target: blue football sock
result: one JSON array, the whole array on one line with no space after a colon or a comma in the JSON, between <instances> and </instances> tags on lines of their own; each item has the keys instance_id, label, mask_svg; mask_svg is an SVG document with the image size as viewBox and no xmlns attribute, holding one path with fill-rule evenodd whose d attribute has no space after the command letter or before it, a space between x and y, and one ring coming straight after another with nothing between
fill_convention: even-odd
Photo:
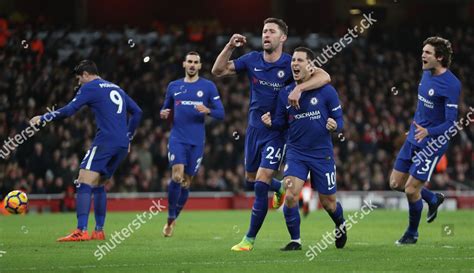
<instances>
[{"instance_id":1,"label":"blue football sock","mask_svg":"<svg viewBox=\"0 0 474 273\"><path fill-rule=\"evenodd\" d=\"M421 195L423 200L427 202L429 205L434 204L437 202L437 198L436 194L424 187L423 187L421 191Z\"/></svg>"},{"instance_id":2,"label":"blue football sock","mask_svg":"<svg viewBox=\"0 0 474 273\"><path fill-rule=\"evenodd\" d=\"M90 212L91 203L92 187L89 185L84 183L78 182L79 187L77 187L76 191L77 195L76 200L76 211L78 222L77 228L81 230L87 230L89 212Z\"/></svg>"},{"instance_id":3,"label":"blue football sock","mask_svg":"<svg viewBox=\"0 0 474 273\"><path fill-rule=\"evenodd\" d=\"M94 187L92 190L94 197L94 212L96 223L96 225L95 230L99 231L103 229L105 221L107 200L105 188L104 186L97 186L99 187Z\"/></svg>"},{"instance_id":4,"label":"blue football sock","mask_svg":"<svg viewBox=\"0 0 474 273\"><path fill-rule=\"evenodd\" d=\"M181 185L175 181L171 180L168 186L168 219L173 221L176 217L177 204L181 190Z\"/></svg>"},{"instance_id":5,"label":"blue football sock","mask_svg":"<svg viewBox=\"0 0 474 273\"><path fill-rule=\"evenodd\" d=\"M413 203L409 202L409 224L408 228L406 232L407 233L413 236L418 236L418 228L420 220L423 207L423 203L421 198Z\"/></svg>"},{"instance_id":6,"label":"blue football sock","mask_svg":"<svg viewBox=\"0 0 474 273\"><path fill-rule=\"evenodd\" d=\"M249 191L254 191L255 189L255 181L250 181L246 180L246 190Z\"/></svg>"},{"instance_id":7,"label":"blue football sock","mask_svg":"<svg viewBox=\"0 0 474 273\"><path fill-rule=\"evenodd\" d=\"M344 223L345 220L343 216L343 209L340 203L338 201L336 204L336 210L333 212L328 212L329 215L333 221L336 225L337 226L339 226Z\"/></svg>"},{"instance_id":8,"label":"blue football sock","mask_svg":"<svg viewBox=\"0 0 474 273\"><path fill-rule=\"evenodd\" d=\"M177 202L176 213L176 217L177 219L180 213L184 207L188 199L189 193L189 189L187 188L182 187L180 193L179 198Z\"/></svg>"},{"instance_id":9,"label":"blue football sock","mask_svg":"<svg viewBox=\"0 0 474 273\"><path fill-rule=\"evenodd\" d=\"M270 185L270 190L274 191L275 192L279 192L281 188L282 184L281 181L277 180L278 179L273 178Z\"/></svg>"},{"instance_id":10,"label":"blue football sock","mask_svg":"<svg viewBox=\"0 0 474 273\"><path fill-rule=\"evenodd\" d=\"M287 228L290 234L291 238L291 240L296 240L300 239L300 218L299 209L297 205L295 207L291 208L287 207L285 203L283 210L283 211L286 222Z\"/></svg>"},{"instance_id":11,"label":"blue football sock","mask_svg":"<svg viewBox=\"0 0 474 273\"><path fill-rule=\"evenodd\" d=\"M269 185L265 183L260 181L256 181L255 186L255 199L252 210L250 226L249 230L246 236L250 238L255 238L258 232L262 225L268 210L268 197Z\"/></svg>"}]
</instances>

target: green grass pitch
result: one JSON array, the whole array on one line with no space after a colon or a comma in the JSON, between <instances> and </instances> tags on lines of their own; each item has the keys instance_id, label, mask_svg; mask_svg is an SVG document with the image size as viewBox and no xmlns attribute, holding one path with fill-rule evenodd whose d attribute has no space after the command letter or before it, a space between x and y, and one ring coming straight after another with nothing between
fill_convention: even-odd
<instances>
[{"instance_id":1,"label":"green grass pitch","mask_svg":"<svg viewBox=\"0 0 474 273\"><path fill-rule=\"evenodd\" d=\"M321 211L310 214L307 219L302 218L302 229L303 251L285 252L279 251L289 240L282 212L270 211L256 241L254 251L233 253L230 248L239 241L246 232L249 223L250 211L184 211L181 215L172 238L165 238L160 234L166 218L166 212L158 214L144 224L99 261L94 254L100 241L73 243L56 243L55 239L74 229L76 221L75 214L52 214L0 217L0 272L137 272L180 272L184 273L211 272L415 272L474 272L474 238L473 229L474 211L441 212L434 223L427 224L425 209L420 227L420 237L417 245L397 247L393 243L402 235L407 223L407 212L376 210L354 225L348 232L348 243L344 249L335 249L333 244L311 261L305 256L308 246L319 242L323 233L332 230L333 225L327 214ZM122 229L134 220L136 213L107 213L106 232L109 240L111 233ZM93 228L94 222L92 213L88 226Z\"/></svg>"}]
</instances>

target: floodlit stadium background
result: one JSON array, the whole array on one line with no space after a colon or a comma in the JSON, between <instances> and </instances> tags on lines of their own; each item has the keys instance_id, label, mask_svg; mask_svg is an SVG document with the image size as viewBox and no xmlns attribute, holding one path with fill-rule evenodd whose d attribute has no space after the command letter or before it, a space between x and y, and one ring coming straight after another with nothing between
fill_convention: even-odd
<instances>
[{"instance_id":1,"label":"floodlit stadium background","mask_svg":"<svg viewBox=\"0 0 474 273\"><path fill-rule=\"evenodd\" d=\"M111 198L127 198L133 205L150 196L164 196L170 176L167 158L167 140L171 124L159 120L159 109L162 105L167 84L183 75L181 63L185 53L193 49L201 54L203 63L201 75L216 82L226 110L225 122L208 119L205 156L200 170L191 188L190 208L242 208L250 206L244 191L243 154L249 91L246 75L217 79L209 73L217 55L234 32L247 35L248 46L233 53L235 58L250 50L260 50L262 21L269 16L283 18L291 30L284 50L290 53L295 46L307 45L320 55L325 47L337 41L369 14L377 21L323 65L339 93L344 111L345 126L343 134L333 136L337 162L337 185L341 194L389 191L388 177L416 107L418 82L421 74L421 49L423 40L430 36L439 35L450 40L454 50L452 69L462 83L462 94L459 106L459 119L474 111L474 53L474 3L470 1L310 1L302 0L225 1L209 0L188 2L174 1L119 1L105 0L43 1L9 0L0 2L0 140L6 141L26 128L30 117L45 112L47 107L61 107L73 98L75 82L70 70L82 59L91 59L97 63L102 77L121 86L144 109L144 117L133 142L131 152L107 187ZM5 159L0 159L0 198L13 189L23 189L32 197L30 211L56 211L73 209L73 181L77 176L79 164L96 132L91 112L85 110L68 119L50 124L22 144ZM445 191L452 197L447 207L474 207L474 198L470 191L474 188L474 126L468 124L454 138L447 153L447 167L440 166L428 185L431 189ZM393 207L403 207L396 193L382 192L380 196L396 196L397 202ZM111 209L126 209L126 203L112 204ZM120 195L120 193L150 192L150 194ZM198 197L206 198L217 203L205 204ZM229 202L221 202L220 198L229 198Z\"/></svg>"}]
</instances>

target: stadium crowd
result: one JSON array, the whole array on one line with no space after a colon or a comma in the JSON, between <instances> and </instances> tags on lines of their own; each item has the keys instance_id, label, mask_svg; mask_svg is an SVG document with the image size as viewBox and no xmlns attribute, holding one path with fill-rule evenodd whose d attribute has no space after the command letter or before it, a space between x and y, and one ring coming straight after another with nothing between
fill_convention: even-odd
<instances>
[{"instance_id":1,"label":"stadium crowd","mask_svg":"<svg viewBox=\"0 0 474 273\"><path fill-rule=\"evenodd\" d=\"M200 52L203 63L201 75L216 82L226 111L225 122L207 120L207 141L203 163L191 189L195 191L242 191L244 186L243 153L249 92L246 76L216 79L209 73L215 58L233 32L210 23L199 28L177 27L150 29L145 31L129 28L119 29L91 29L78 31L65 27L61 28L42 25L16 25L3 19L0 23L0 124L1 153L7 158L0 160L0 197L15 188L22 188L29 193L60 193L66 190L77 176L79 165L95 134L95 125L90 111L82 111L71 118L47 125L13 151L8 151L3 142L27 129L29 118L47 111L46 107L58 109L73 98L76 82L71 69L82 59L91 59L97 63L102 77L121 86L144 110L144 118L133 141L131 152L107 187L111 192L132 192L165 191L170 177L167 156L167 140L171 124L158 118L168 82L184 76L181 63L186 52L193 50ZM337 182L339 190L389 190L388 179L393 162L402 143L416 107L417 88L421 73L421 48L424 38L438 33L451 41L455 52L452 69L463 85L458 118L464 117L474 106L473 90L474 30L469 27L447 27L422 30L411 26L387 32L372 28L368 36L360 37L330 60L323 68L331 74L333 84L338 91L344 111L345 126L343 134L333 136L337 162ZM448 165L446 171L431 181L430 188L444 190L474 187L474 126L467 125L454 137L447 154ZM321 34L290 32L290 38L285 49L288 53L297 45L310 45L319 55L321 48L343 37L345 28L340 27L333 33ZM234 53L236 57L250 50L260 48L260 34L258 30L244 34L250 37L248 46Z\"/></svg>"}]
</instances>

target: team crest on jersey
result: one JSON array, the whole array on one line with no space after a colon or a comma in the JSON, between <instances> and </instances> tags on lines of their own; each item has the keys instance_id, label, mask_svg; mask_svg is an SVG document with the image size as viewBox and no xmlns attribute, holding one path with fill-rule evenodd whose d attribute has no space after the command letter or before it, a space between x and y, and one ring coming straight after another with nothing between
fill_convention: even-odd
<instances>
[{"instance_id":1,"label":"team crest on jersey","mask_svg":"<svg viewBox=\"0 0 474 273\"><path fill-rule=\"evenodd\" d=\"M428 92L429 97L430 96L433 96L434 94L434 89L430 89Z\"/></svg>"},{"instance_id":2,"label":"team crest on jersey","mask_svg":"<svg viewBox=\"0 0 474 273\"><path fill-rule=\"evenodd\" d=\"M283 78L285 76L285 72L283 70L279 70L277 74L277 75L279 78Z\"/></svg>"},{"instance_id":3,"label":"team crest on jersey","mask_svg":"<svg viewBox=\"0 0 474 273\"><path fill-rule=\"evenodd\" d=\"M316 105L318 103L318 99L316 97L312 97L314 98L311 98L310 102L312 105Z\"/></svg>"},{"instance_id":4,"label":"team crest on jersey","mask_svg":"<svg viewBox=\"0 0 474 273\"><path fill-rule=\"evenodd\" d=\"M172 153L170 156L170 161L174 161L175 157L174 153L173 155Z\"/></svg>"},{"instance_id":5,"label":"team crest on jersey","mask_svg":"<svg viewBox=\"0 0 474 273\"><path fill-rule=\"evenodd\" d=\"M199 90L197 93L198 98L199 97L202 97L203 95L203 91Z\"/></svg>"}]
</instances>

